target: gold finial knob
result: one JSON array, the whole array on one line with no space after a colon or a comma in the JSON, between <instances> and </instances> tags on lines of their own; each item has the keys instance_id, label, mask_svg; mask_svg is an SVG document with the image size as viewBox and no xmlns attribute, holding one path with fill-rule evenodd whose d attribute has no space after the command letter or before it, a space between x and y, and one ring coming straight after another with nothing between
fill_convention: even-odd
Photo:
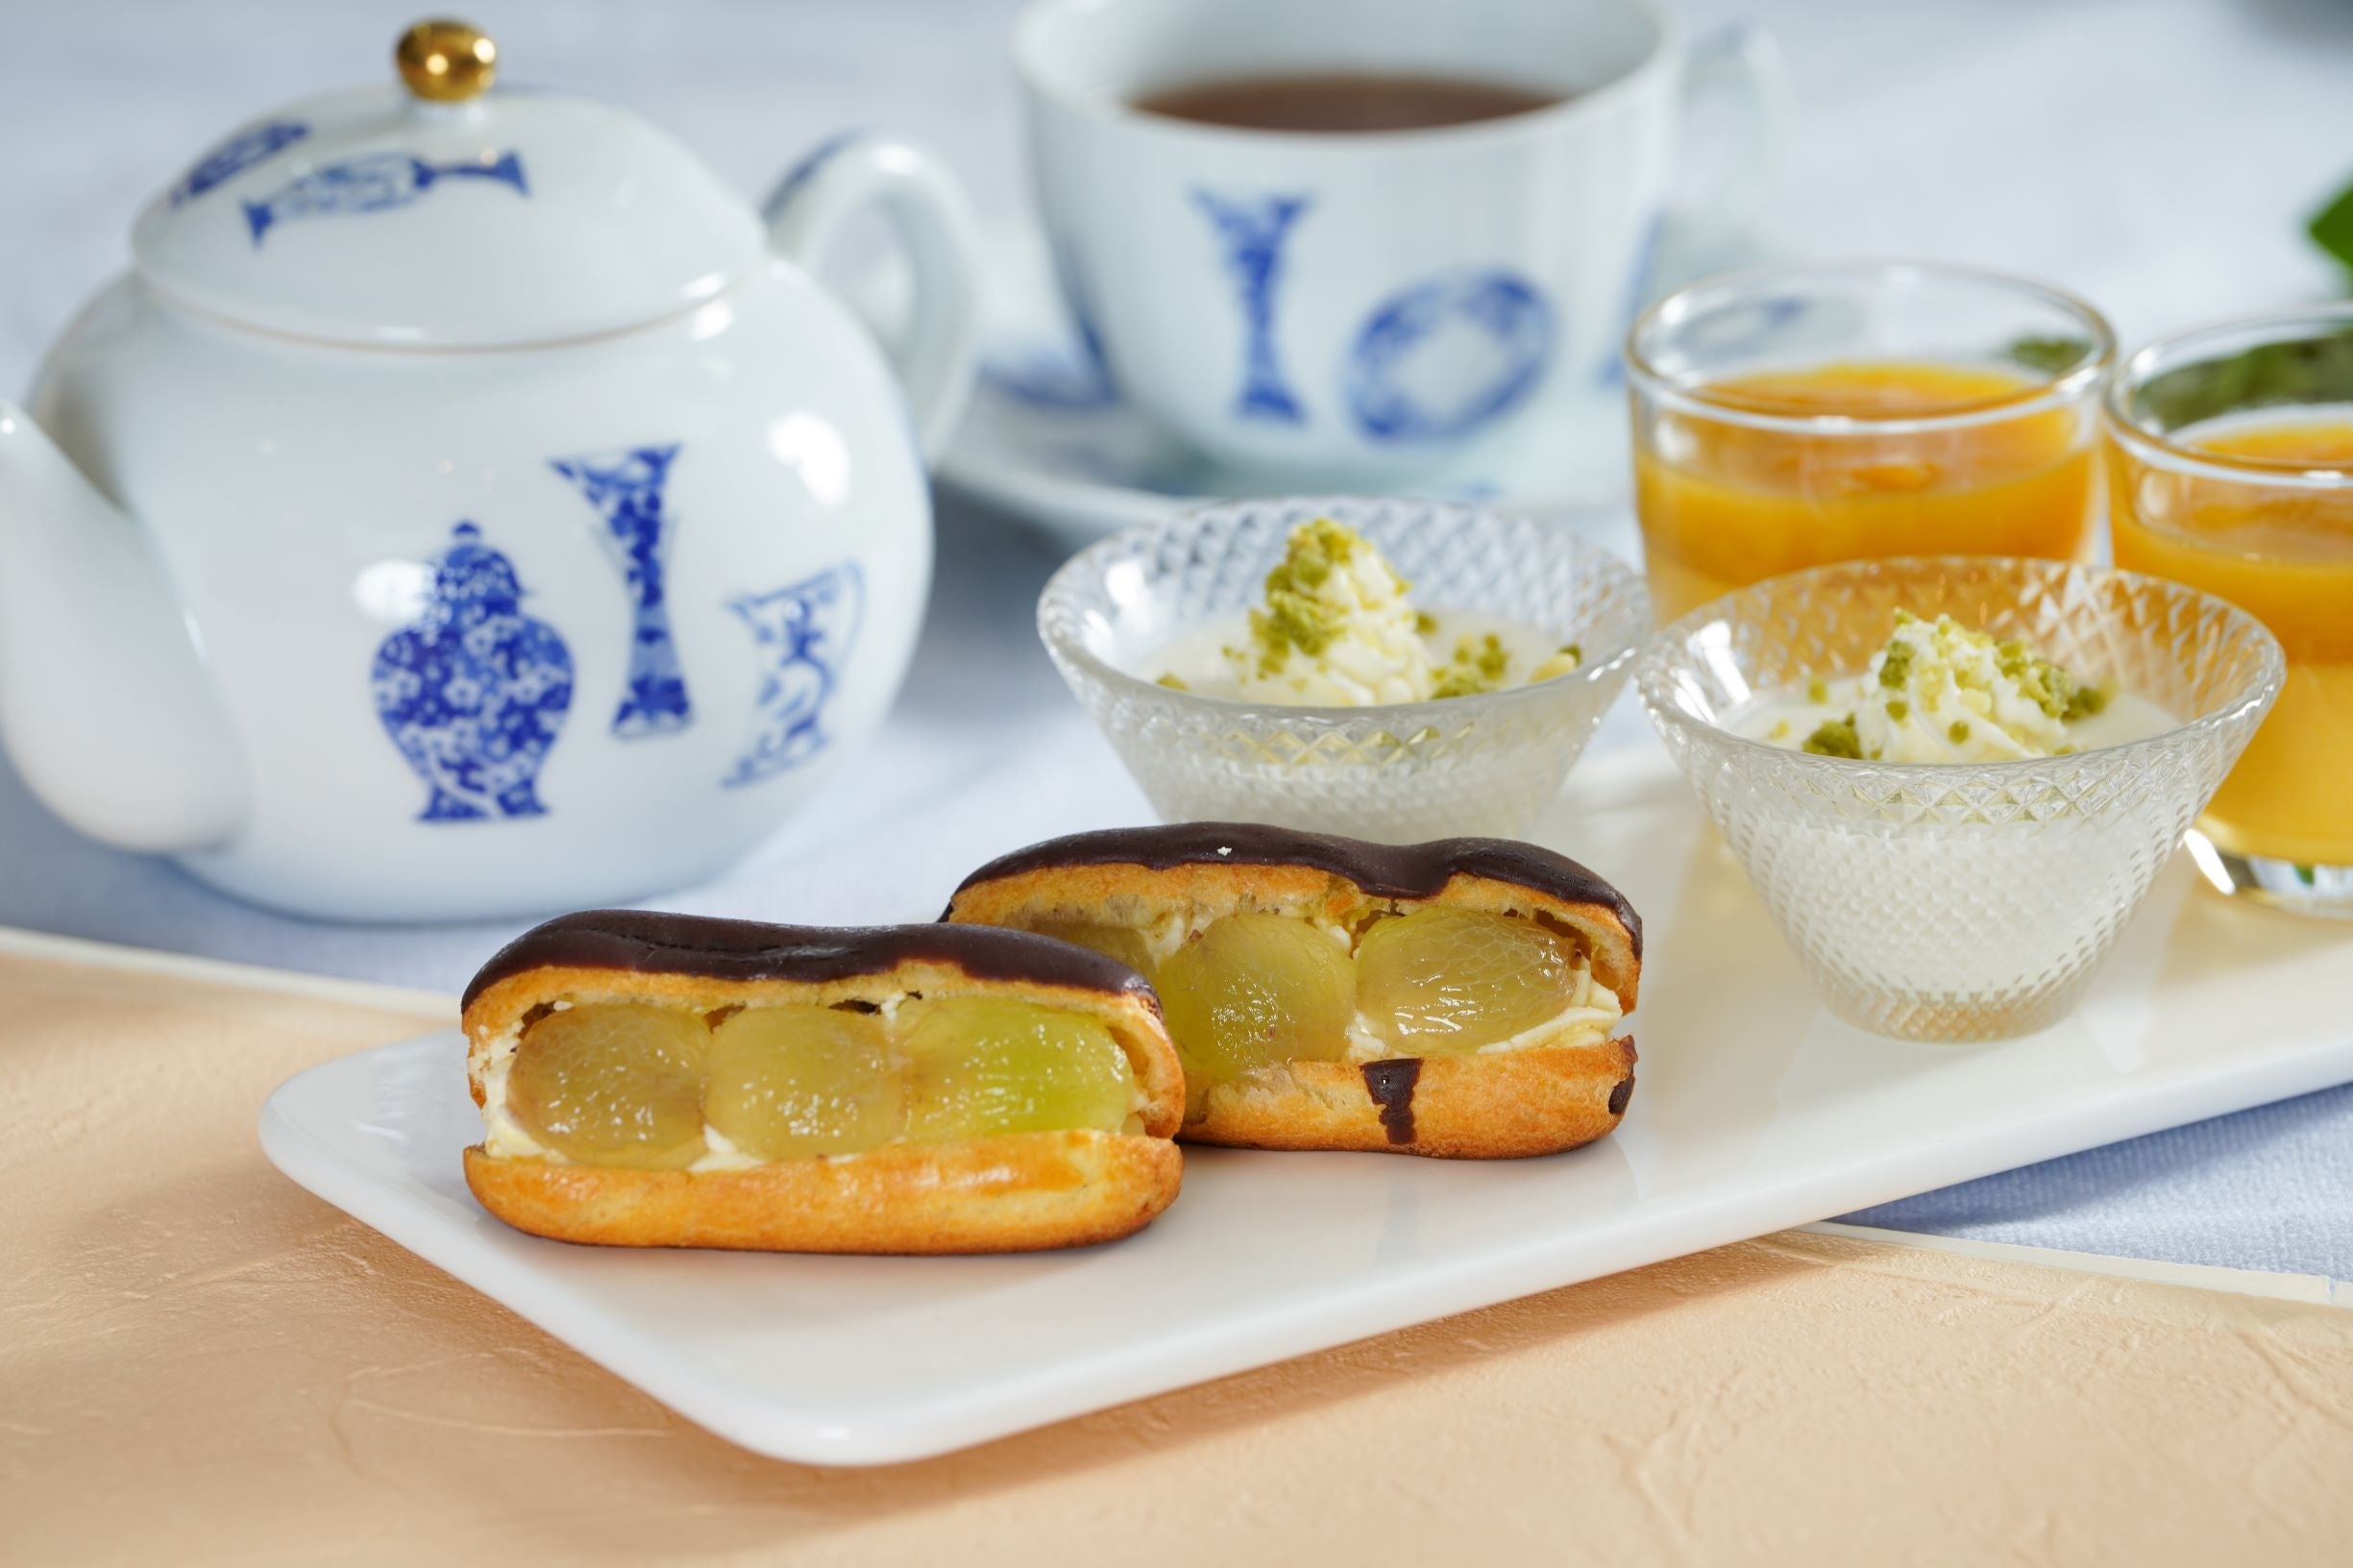
<instances>
[{"instance_id":1,"label":"gold finial knob","mask_svg":"<svg viewBox=\"0 0 2353 1568\"><path fill-rule=\"evenodd\" d=\"M498 50L493 40L472 25L453 19L427 19L414 24L402 35L396 49L396 63L408 89L415 97L435 102L460 102L472 99L489 88L495 79Z\"/></svg>"}]
</instances>

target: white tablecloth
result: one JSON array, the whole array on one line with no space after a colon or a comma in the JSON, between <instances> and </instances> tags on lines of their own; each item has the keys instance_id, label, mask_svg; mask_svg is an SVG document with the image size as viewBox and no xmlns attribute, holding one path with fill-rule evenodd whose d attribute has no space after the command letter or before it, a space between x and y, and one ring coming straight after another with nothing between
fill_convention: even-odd
<instances>
[{"instance_id":1,"label":"white tablecloth","mask_svg":"<svg viewBox=\"0 0 2353 1568\"><path fill-rule=\"evenodd\" d=\"M1920 6L1696 1L1681 8L1696 29L1746 17L1777 35L1793 66L1798 116L1767 228L1773 243L1802 255L1936 257L2047 277L2099 303L2128 341L2186 322L2319 295L2342 282L2300 236L2302 219L2353 172L2353 7L2322 1L2089 0ZM1031 609L1053 554L1003 520L946 503L932 615L904 695L877 744L848 761L821 801L724 879L662 901L673 907L815 922L927 918L966 868L1032 838L1146 818L1143 802L1069 700L1034 640ZM12 9L1 108L0 386L27 382L42 346L124 256L131 214L229 124L288 98L380 74L411 6L219 0L197 6L86 1ZM965 177L985 216L1011 218L1022 202L1013 94L1001 45L1013 0L797 0L790 6L668 1L661 7L513 0L490 14L512 81L550 83L626 104L675 131L750 195L814 139L846 124L889 128L941 148ZM2353 1277L2353 1090L2340 1090L1874 1211L1871 1222L2077 1248ZM55 823L0 770L0 923L383 981L453 989L512 926L380 929L296 922L217 898L162 864L88 845ZM1622 708L1599 744L1636 736L1641 721Z\"/></svg>"}]
</instances>

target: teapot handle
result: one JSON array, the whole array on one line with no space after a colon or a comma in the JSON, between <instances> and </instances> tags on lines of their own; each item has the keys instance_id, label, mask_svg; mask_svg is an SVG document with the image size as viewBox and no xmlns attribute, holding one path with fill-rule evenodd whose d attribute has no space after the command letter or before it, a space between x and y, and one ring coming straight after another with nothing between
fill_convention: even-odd
<instances>
[{"instance_id":1,"label":"teapot handle","mask_svg":"<svg viewBox=\"0 0 2353 1568\"><path fill-rule=\"evenodd\" d=\"M915 289L904 325L883 342L905 389L925 462L936 460L952 435L972 388L978 333L981 267L975 223L963 191L936 159L908 144L853 131L838 134L814 149L781 179L763 207L772 250L811 272L848 217L870 203L878 205L911 263Z\"/></svg>"}]
</instances>

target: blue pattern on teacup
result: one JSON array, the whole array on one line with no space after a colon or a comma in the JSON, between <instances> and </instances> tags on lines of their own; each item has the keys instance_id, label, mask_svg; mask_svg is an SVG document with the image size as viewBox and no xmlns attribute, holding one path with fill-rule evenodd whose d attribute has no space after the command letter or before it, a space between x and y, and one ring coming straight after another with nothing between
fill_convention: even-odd
<instances>
[{"instance_id":1,"label":"blue pattern on teacup","mask_svg":"<svg viewBox=\"0 0 2353 1568\"><path fill-rule=\"evenodd\" d=\"M769 593L737 597L727 604L749 627L761 665L748 745L722 783L729 788L748 785L802 764L823 749L832 737L823 724L826 708L837 690L844 663L856 637L863 607L863 578L856 562L844 562L803 580Z\"/></svg>"},{"instance_id":2,"label":"blue pattern on teacup","mask_svg":"<svg viewBox=\"0 0 2353 1568\"><path fill-rule=\"evenodd\" d=\"M1343 396L1361 434L1378 443L1447 440L1468 435L1516 407L1539 386L1554 353L1554 314L1540 290L1526 279L1503 269L1448 273L1411 284L1377 306L1360 328L1343 371Z\"/></svg>"},{"instance_id":3,"label":"blue pattern on teacup","mask_svg":"<svg viewBox=\"0 0 2353 1568\"><path fill-rule=\"evenodd\" d=\"M1096 409L1110 406L1122 401L1108 363L1090 288L1083 278L1071 248L1058 240L1053 246L1054 273L1071 334L1068 345L1028 339L1005 352L985 354L980 378L991 388L1032 407L1067 410Z\"/></svg>"},{"instance_id":4,"label":"blue pattern on teacup","mask_svg":"<svg viewBox=\"0 0 2353 1568\"><path fill-rule=\"evenodd\" d=\"M1243 380L1232 409L1238 419L1301 424L1306 416L1281 367L1273 334L1275 297L1281 280L1284 245L1293 225L1311 204L1311 197L1299 193L1238 198L1197 188L1192 193L1194 204L1209 217L1223 251L1223 261L1236 288L1244 329Z\"/></svg>"},{"instance_id":5,"label":"blue pattern on teacup","mask_svg":"<svg viewBox=\"0 0 2353 1568\"><path fill-rule=\"evenodd\" d=\"M671 467L682 448L673 443L550 461L554 472L573 482L603 518L598 537L623 577L631 600L631 627L625 687L611 723L612 733L625 740L681 730L691 723L692 709L671 625L664 578L672 524L665 507L665 489Z\"/></svg>"},{"instance_id":6,"label":"blue pattern on teacup","mask_svg":"<svg viewBox=\"0 0 2353 1568\"><path fill-rule=\"evenodd\" d=\"M547 810L536 796L536 779L566 718L573 691L573 663L567 645L554 628L521 610L523 589L507 556L484 543L476 524L463 522L453 527L451 545L433 561L433 579L425 608L415 623L386 638L376 653L370 681L380 722L404 758L429 790L420 821L447 821L538 816Z\"/></svg>"},{"instance_id":7,"label":"blue pattern on teacup","mask_svg":"<svg viewBox=\"0 0 2353 1568\"><path fill-rule=\"evenodd\" d=\"M322 216L377 212L408 207L445 180L478 180L507 184L524 197L529 194L519 154L511 151L495 158L434 164L405 153L390 152L362 155L310 170L260 200L242 204L254 245L258 249L268 230L285 222Z\"/></svg>"},{"instance_id":8,"label":"blue pattern on teacup","mask_svg":"<svg viewBox=\"0 0 2353 1568\"><path fill-rule=\"evenodd\" d=\"M278 118L241 131L215 147L190 168L169 194L169 205L176 208L213 189L310 134L310 127L304 122Z\"/></svg>"}]
</instances>

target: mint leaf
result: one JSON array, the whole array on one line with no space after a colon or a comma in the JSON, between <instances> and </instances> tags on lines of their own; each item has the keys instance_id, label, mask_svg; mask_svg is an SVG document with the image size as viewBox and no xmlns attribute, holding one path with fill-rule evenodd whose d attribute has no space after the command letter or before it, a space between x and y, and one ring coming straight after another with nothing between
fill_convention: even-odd
<instances>
[{"instance_id":1,"label":"mint leaf","mask_svg":"<svg viewBox=\"0 0 2353 1568\"><path fill-rule=\"evenodd\" d=\"M2349 269L2353 269L2353 185L2349 185L2311 220L2307 230L2312 238L2325 251Z\"/></svg>"},{"instance_id":2,"label":"mint leaf","mask_svg":"<svg viewBox=\"0 0 2353 1568\"><path fill-rule=\"evenodd\" d=\"M2061 336L2029 336L2016 338L2002 351L2007 358L2027 368L2055 379L2079 364L2091 351L2092 345L2085 340Z\"/></svg>"},{"instance_id":3,"label":"mint leaf","mask_svg":"<svg viewBox=\"0 0 2353 1568\"><path fill-rule=\"evenodd\" d=\"M2173 430L2231 412L2265 406L2333 404L2353 401L2353 328L2303 340L2260 345L2230 356L2184 366L2157 377L2137 390L2131 400L2133 412L2153 418L2159 429Z\"/></svg>"}]
</instances>

